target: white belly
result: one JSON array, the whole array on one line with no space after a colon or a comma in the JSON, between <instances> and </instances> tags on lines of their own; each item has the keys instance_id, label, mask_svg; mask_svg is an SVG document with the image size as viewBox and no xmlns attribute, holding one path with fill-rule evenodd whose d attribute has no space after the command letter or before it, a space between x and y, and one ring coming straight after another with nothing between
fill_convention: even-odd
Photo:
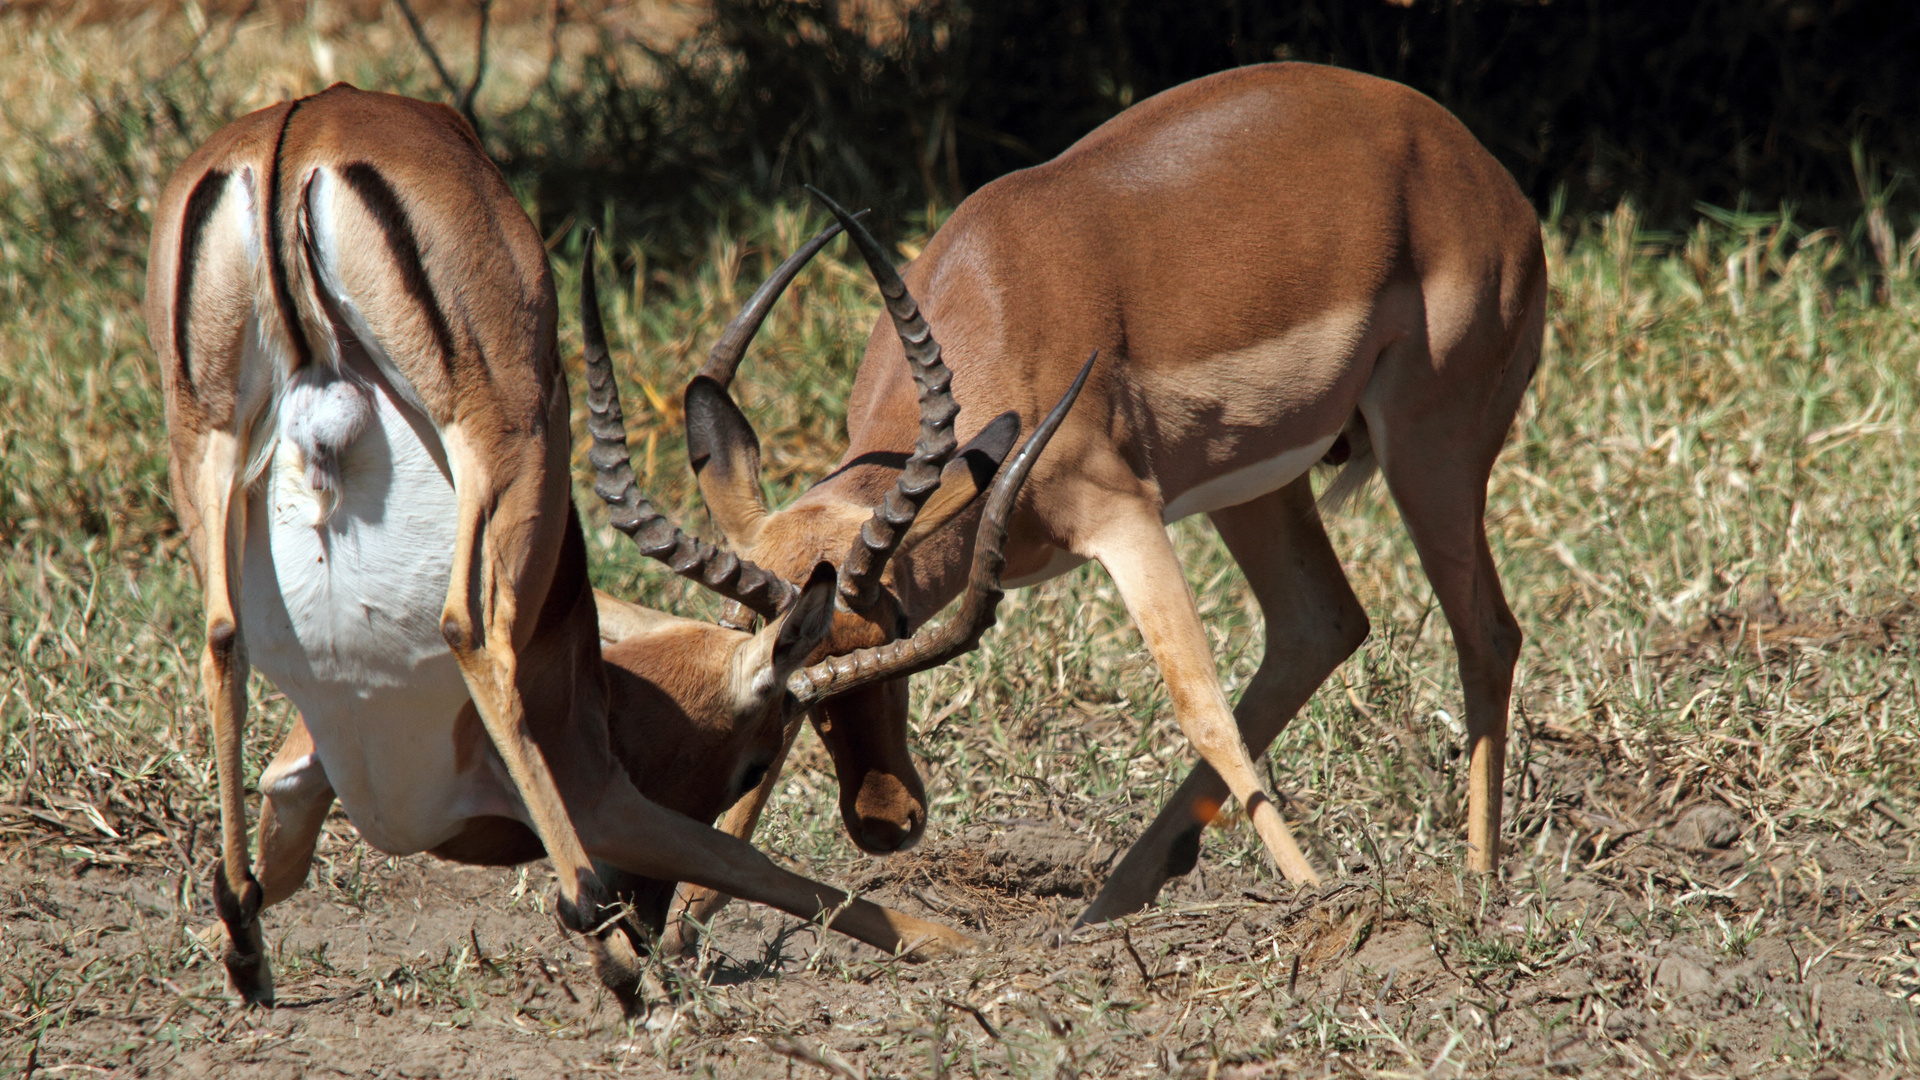
<instances>
[{"instance_id":1,"label":"white belly","mask_svg":"<svg viewBox=\"0 0 1920 1080\"><path fill-rule=\"evenodd\" d=\"M1007 579L1003 582L1003 587L1007 589L1023 588L1046 581L1064 574L1085 563L1088 559L1061 548L1051 548L1047 564L1035 573Z\"/></svg>"},{"instance_id":2,"label":"white belly","mask_svg":"<svg viewBox=\"0 0 1920 1080\"><path fill-rule=\"evenodd\" d=\"M380 387L369 425L341 455L338 504L321 525L299 451L282 439L265 474L250 493L242 589L242 630L251 660L300 709L329 781L350 818L369 843L391 854L411 854L443 844L477 813L527 817L488 740L463 762L456 751L455 720L470 699L463 678L439 631L455 545L457 502L450 480L386 387Z\"/></svg>"},{"instance_id":3,"label":"white belly","mask_svg":"<svg viewBox=\"0 0 1920 1080\"><path fill-rule=\"evenodd\" d=\"M1165 505L1162 513L1163 523L1169 524L1197 513L1205 513L1241 504L1280 489L1306 473L1327 451L1337 437L1337 433L1312 444L1287 450L1276 456L1209 479L1180 494Z\"/></svg>"}]
</instances>

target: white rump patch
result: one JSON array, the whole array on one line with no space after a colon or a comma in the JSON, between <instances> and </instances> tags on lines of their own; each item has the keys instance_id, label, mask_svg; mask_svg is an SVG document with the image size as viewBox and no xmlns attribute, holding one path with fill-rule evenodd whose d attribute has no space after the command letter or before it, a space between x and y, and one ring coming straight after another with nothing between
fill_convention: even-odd
<instances>
[{"instance_id":1,"label":"white rump patch","mask_svg":"<svg viewBox=\"0 0 1920 1080\"><path fill-rule=\"evenodd\" d=\"M373 330L358 300L344 287L340 272L342 248L358 245L385 245L378 235L355 234L344 226L349 222L368 222L364 209L328 167L318 167L310 173L300 226L313 251L318 275L317 287L324 289L356 341L399 397L423 415L433 415L413 385L386 351L385 344ZM330 339L326 344L334 351L333 364L338 365L339 342ZM342 214L343 200L358 212Z\"/></svg>"}]
</instances>

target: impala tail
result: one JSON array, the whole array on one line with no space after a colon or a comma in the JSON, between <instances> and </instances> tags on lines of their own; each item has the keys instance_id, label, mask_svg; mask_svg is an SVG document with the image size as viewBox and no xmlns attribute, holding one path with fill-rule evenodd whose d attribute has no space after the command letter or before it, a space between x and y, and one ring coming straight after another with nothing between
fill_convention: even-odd
<instances>
[{"instance_id":1,"label":"impala tail","mask_svg":"<svg viewBox=\"0 0 1920 1080\"><path fill-rule=\"evenodd\" d=\"M1364 417L1357 411L1322 459L1323 463L1334 467L1338 470L1317 497L1321 514L1330 514L1342 508L1353 497L1358 494L1379 471L1379 461Z\"/></svg>"}]
</instances>

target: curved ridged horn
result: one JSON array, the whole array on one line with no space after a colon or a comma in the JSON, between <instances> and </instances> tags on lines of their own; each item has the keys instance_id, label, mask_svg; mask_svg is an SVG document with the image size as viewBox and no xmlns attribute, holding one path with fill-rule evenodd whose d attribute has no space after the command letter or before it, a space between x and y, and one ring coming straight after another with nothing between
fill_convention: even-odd
<instances>
[{"instance_id":1,"label":"curved ridged horn","mask_svg":"<svg viewBox=\"0 0 1920 1080\"><path fill-rule=\"evenodd\" d=\"M708 359L697 374L713 379L723 389L729 387L748 346L781 295L801 269L828 243L842 231L842 225L837 221L816 235L781 263L753 294L747 303L729 323L710 351ZM853 215L856 220L869 212L863 210Z\"/></svg>"},{"instance_id":2,"label":"curved ridged horn","mask_svg":"<svg viewBox=\"0 0 1920 1080\"><path fill-rule=\"evenodd\" d=\"M952 428L960 408L950 392L951 373L942 360L941 350L907 288L874 237L856 219L826 195L809 185L807 189L827 206L858 247L882 293L920 392L921 424L914 450L894 488L864 525L840 568L839 594L848 609L858 612L870 608L877 599L881 574L925 502L939 486L943 467L958 448Z\"/></svg>"},{"instance_id":3,"label":"curved ridged horn","mask_svg":"<svg viewBox=\"0 0 1920 1080\"><path fill-rule=\"evenodd\" d=\"M588 456L596 471L595 491L609 506L612 525L632 538L644 554L662 562L681 575L772 620L798 593L792 584L731 553L683 533L640 493L632 470L621 404L600 316L593 264L597 234L588 232L581 279L581 318L587 379L588 427L594 441Z\"/></svg>"},{"instance_id":4,"label":"curved ridged horn","mask_svg":"<svg viewBox=\"0 0 1920 1080\"><path fill-rule=\"evenodd\" d=\"M788 690L802 708L873 683L904 677L936 667L975 648L984 632L995 623L996 607L1004 594L999 578L1005 564L1006 521L1030 469L1074 403L1097 358L1097 351L1087 360L1066 393L996 477L990 489L978 529L968 585L953 615L941 624L925 626L910 638L834 657L794 673L788 680Z\"/></svg>"}]
</instances>

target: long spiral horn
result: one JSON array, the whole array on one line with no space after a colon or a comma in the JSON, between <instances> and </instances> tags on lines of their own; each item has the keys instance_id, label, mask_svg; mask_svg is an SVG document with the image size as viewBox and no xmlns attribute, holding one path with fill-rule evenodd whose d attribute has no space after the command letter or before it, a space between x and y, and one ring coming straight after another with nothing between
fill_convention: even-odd
<instances>
[{"instance_id":1,"label":"long spiral horn","mask_svg":"<svg viewBox=\"0 0 1920 1080\"><path fill-rule=\"evenodd\" d=\"M837 221L818 233L780 264L752 295L747 303L729 323L710 351L708 359L697 374L714 380L723 390L729 387L749 345L775 304L802 268L842 230L842 225ZM852 215L856 219L868 214L867 209Z\"/></svg>"},{"instance_id":2,"label":"long spiral horn","mask_svg":"<svg viewBox=\"0 0 1920 1080\"><path fill-rule=\"evenodd\" d=\"M1097 350L1088 359L1064 395L993 481L978 529L968 586L952 616L938 625L927 625L910 638L833 657L792 674L787 688L802 709L854 689L928 670L974 649L985 631L995 624L997 606L1004 593L999 577L1005 565L1006 523L1028 473L1077 398L1097 358Z\"/></svg>"},{"instance_id":3,"label":"long spiral horn","mask_svg":"<svg viewBox=\"0 0 1920 1080\"><path fill-rule=\"evenodd\" d=\"M882 293L920 392L921 425L914 449L895 487L863 526L840 568L839 591L843 602L853 611L867 611L877 600L881 575L924 503L940 485L942 469L958 448L952 427L960 409L951 392L951 373L942 360L940 347L904 283L871 233L855 218L825 194L809 185L807 189L827 206L858 247Z\"/></svg>"},{"instance_id":4,"label":"long spiral horn","mask_svg":"<svg viewBox=\"0 0 1920 1080\"><path fill-rule=\"evenodd\" d=\"M587 379L588 427L594 441L588 456L596 471L595 491L609 506L612 525L632 538L644 554L668 565L675 572L772 620L798 593L791 583L728 551L686 535L639 491L632 469L621 403L604 334L593 267L597 233L590 231L586 242L581 285L581 318Z\"/></svg>"}]
</instances>

